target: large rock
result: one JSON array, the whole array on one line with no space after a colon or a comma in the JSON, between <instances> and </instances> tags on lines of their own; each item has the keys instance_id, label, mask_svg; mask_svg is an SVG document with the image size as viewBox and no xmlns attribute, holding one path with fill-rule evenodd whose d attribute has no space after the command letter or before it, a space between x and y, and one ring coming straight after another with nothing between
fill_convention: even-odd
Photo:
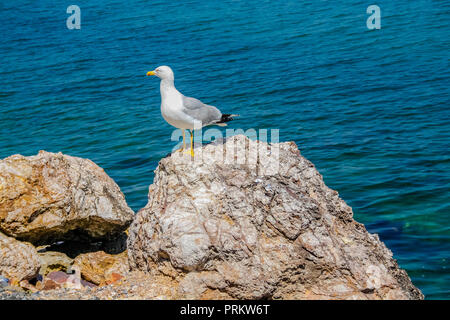
<instances>
[{"instance_id":1,"label":"large rock","mask_svg":"<svg viewBox=\"0 0 450 320\"><path fill-rule=\"evenodd\" d=\"M391 253L376 235L369 234L363 225L353 220L351 208L339 197L337 192L328 188L311 162L301 156L294 142L269 145L248 139L241 135L227 139L226 143L218 142L196 149L195 161L179 152L161 160L155 172L154 183L149 187L149 202L138 214L131 226L128 247L131 268L146 271L155 275L162 274L177 280L180 296L185 298L292 299L422 299L423 295L411 282L406 272L399 268Z\"/></svg>"},{"instance_id":2,"label":"large rock","mask_svg":"<svg viewBox=\"0 0 450 320\"><path fill-rule=\"evenodd\" d=\"M38 254L34 246L29 243L19 241L13 238L7 236L0 232L0 275L8 279L12 283L17 285L21 281L30 279L34 277L38 274L40 267L40 263Z\"/></svg>"},{"instance_id":3,"label":"large rock","mask_svg":"<svg viewBox=\"0 0 450 320\"><path fill-rule=\"evenodd\" d=\"M117 185L103 170L90 160L63 155L40 151L38 155L27 157L15 155L0 161L0 231L16 238L36 243L48 243L62 239L69 239L92 238L96 239L111 238L127 228L134 216L133 211L127 206L124 196Z\"/></svg>"}]
</instances>

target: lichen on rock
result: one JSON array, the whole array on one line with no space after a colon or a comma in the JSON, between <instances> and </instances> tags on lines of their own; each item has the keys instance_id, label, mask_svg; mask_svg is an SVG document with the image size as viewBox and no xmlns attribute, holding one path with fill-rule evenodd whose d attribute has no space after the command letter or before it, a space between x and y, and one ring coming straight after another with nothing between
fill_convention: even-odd
<instances>
[{"instance_id":1,"label":"lichen on rock","mask_svg":"<svg viewBox=\"0 0 450 320\"><path fill-rule=\"evenodd\" d=\"M44 276L51 272L58 271L62 271L67 272L70 268L74 260L70 258L62 252L54 251L44 251L42 252L38 252L39 257L41 266L40 271L39 270L40 275Z\"/></svg>"}]
</instances>

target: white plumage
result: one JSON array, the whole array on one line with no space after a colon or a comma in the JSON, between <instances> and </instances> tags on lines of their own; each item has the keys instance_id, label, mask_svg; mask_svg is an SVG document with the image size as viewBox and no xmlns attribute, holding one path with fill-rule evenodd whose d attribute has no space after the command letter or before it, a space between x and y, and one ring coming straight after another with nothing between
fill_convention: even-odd
<instances>
[{"instance_id":1,"label":"white plumage","mask_svg":"<svg viewBox=\"0 0 450 320\"><path fill-rule=\"evenodd\" d=\"M233 120L233 117L238 115L223 114L216 107L202 103L201 101L195 98L185 96L176 89L174 83L174 74L170 67L166 66L160 66L153 71L149 71L146 75L155 75L161 79L160 85L161 101L161 113L166 122L175 127L183 130L183 146L182 151L185 147L184 134L185 129L191 130L191 155L193 156L193 150L192 139L193 135L192 130L199 129L204 126L213 125L226 126L226 122Z\"/></svg>"}]
</instances>

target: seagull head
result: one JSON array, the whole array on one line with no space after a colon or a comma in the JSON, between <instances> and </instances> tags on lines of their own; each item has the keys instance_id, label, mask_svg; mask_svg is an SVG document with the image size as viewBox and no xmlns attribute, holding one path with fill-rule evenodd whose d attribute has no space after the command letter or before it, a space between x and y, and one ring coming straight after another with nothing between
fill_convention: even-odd
<instances>
[{"instance_id":1,"label":"seagull head","mask_svg":"<svg viewBox=\"0 0 450 320\"><path fill-rule=\"evenodd\" d=\"M147 72L147 76L156 76L160 78L162 80L174 80L174 74L171 68L167 66L160 66L155 69L155 70Z\"/></svg>"}]
</instances>

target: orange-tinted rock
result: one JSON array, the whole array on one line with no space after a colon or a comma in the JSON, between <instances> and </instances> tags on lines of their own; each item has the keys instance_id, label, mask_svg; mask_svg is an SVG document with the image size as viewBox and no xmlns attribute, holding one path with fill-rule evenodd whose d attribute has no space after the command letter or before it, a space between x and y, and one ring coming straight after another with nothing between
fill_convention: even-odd
<instances>
[{"instance_id":1,"label":"orange-tinted rock","mask_svg":"<svg viewBox=\"0 0 450 320\"><path fill-rule=\"evenodd\" d=\"M55 281L51 279L45 278L47 279L44 279L42 284L37 286L38 289L41 290L50 290L57 289L62 287L62 284Z\"/></svg>"},{"instance_id":2,"label":"orange-tinted rock","mask_svg":"<svg viewBox=\"0 0 450 320\"><path fill-rule=\"evenodd\" d=\"M92 239L110 239L126 229L134 217L134 213L127 205L123 194L117 185L103 170L90 160L73 157L65 155L40 151L38 155L27 157L16 155L0 160L0 231L19 239L29 241L35 244L48 243L63 239L81 240Z\"/></svg>"},{"instance_id":3,"label":"orange-tinted rock","mask_svg":"<svg viewBox=\"0 0 450 320\"><path fill-rule=\"evenodd\" d=\"M120 254L114 255L107 254L101 250L96 252L81 254L75 258L73 266L79 268L82 278L97 285L104 285L113 283L119 280L127 273L129 269L127 253L126 251Z\"/></svg>"},{"instance_id":4,"label":"orange-tinted rock","mask_svg":"<svg viewBox=\"0 0 450 320\"><path fill-rule=\"evenodd\" d=\"M115 272L113 272L108 276L106 278L106 284L111 284L115 283L120 280L124 278L123 275L119 274Z\"/></svg>"}]
</instances>

